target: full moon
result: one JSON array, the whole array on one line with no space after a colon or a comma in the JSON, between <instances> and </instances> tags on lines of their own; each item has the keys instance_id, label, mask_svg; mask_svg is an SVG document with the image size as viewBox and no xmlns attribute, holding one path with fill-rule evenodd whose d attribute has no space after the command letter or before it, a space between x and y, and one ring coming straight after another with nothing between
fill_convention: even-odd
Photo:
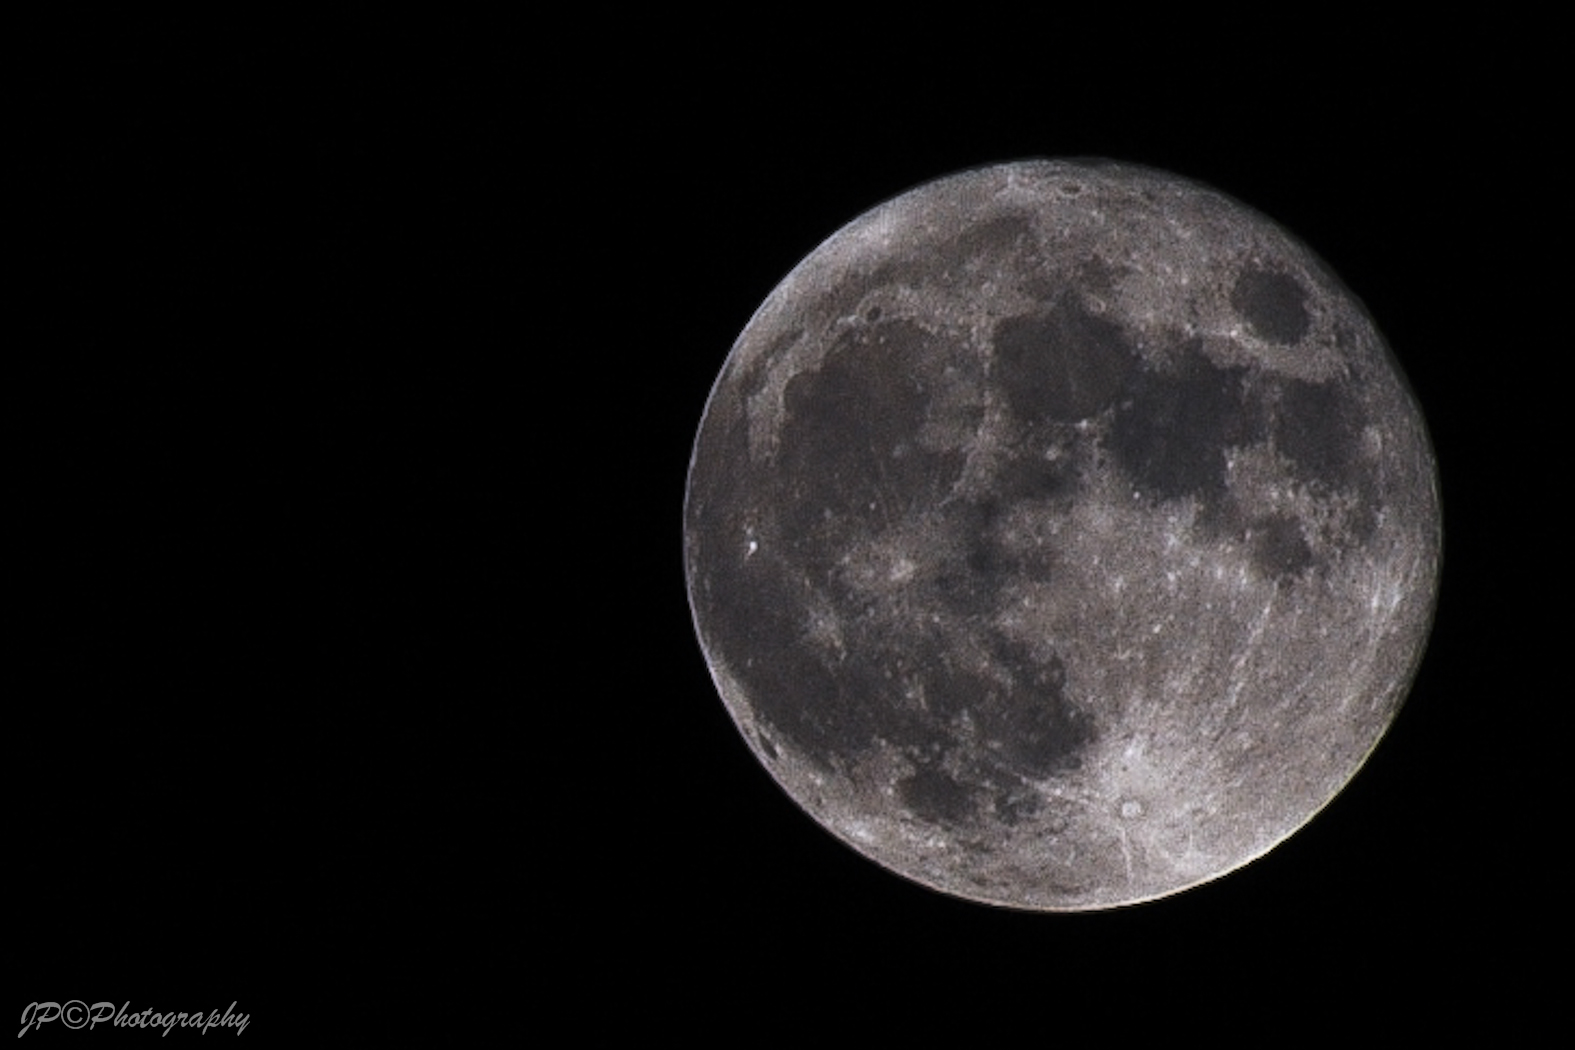
<instances>
[{"instance_id":1,"label":"full moon","mask_svg":"<svg viewBox=\"0 0 1575 1050\"><path fill-rule=\"evenodd\" d=\"M847 846L895 873L947 894L1000 906L1049 911L1099 910L1162 897L1219 877L1259 857L1302 827L1354 777L1394 719L1420 661L1435 605L1442 542L1436 467L1423 420L1396 362L1361 304L1308 248L1264 216L1201 184L1149 168L1086 160L1017 162L962 172L922 185L855 218L802 261L765 300L733 346L707 402L690 463L684 511L685 581L700 646L725 707L763 768L806 813Z\"/></svg>"}]
</instances>

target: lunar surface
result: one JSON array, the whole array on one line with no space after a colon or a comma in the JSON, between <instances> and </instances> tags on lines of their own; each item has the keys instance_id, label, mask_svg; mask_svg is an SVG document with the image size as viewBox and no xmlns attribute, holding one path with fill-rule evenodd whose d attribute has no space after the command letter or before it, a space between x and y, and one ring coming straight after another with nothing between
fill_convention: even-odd
<instances>
[{"instance_id":1,"label":"lunar surface","mask_svg":"<svg viewBox=\"0 0 1575 1050\"><path fill-rule=\"evenodd\" d=\"M770 294L733 347L709 398L690 462L684 521L685 565L693 622L718 691L749 748L792 799L839 840L886 868L938 891L992 904L1038 910L1092 910L1152 899L1219 877L1263 854L1307 822L1358 772L1402 704L1430 629L1442 545L1436 470L1420 411L1365 309L1309 250L1264 217L1210 188L1157 171L1100 161L1031 161L973 170L925 184L862 215L823 243Z\"/></svg>"}]
</instances>

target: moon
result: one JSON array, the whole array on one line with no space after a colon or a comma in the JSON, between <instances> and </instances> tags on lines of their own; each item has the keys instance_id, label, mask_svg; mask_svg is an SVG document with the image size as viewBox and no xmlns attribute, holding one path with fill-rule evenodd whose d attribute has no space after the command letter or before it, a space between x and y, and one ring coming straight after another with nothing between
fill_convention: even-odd
<instances>
[{"instance_id":1,"label":"moon","mask_svg":"<svg viewBox=\"0 0 1575 1050\"><path fill-rule=\"evenodd\" d=\"M946 894L999 906L1046 911L1107 909L1177 893L1249 864L1302 827L1354 777L1393 721L1421 659L1436 602L1442 538L1436 466L1422 415L1393 356L1361 304L1310 250L1266 217L1208 187L1164 172L1115 162L1033 160L969 170L921 185L855 218L806 257L765 300L735 343L708 398L690 461L684 510L684 566L695 632L722 701L757 760L799 807L841 842L894 873Z\"/></svg>"}]
</instances>

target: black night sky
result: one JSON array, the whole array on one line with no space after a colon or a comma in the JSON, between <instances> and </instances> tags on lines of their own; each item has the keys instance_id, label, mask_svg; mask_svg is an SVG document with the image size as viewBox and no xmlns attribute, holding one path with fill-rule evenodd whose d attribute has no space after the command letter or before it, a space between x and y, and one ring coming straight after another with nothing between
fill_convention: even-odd
<instances>
[{"instance_id":1,"label":"black night sky","mask_svg":"<svg viewBox=\"0 0 1575 1050\"><path fill-rule=\"evenodd\" d=\"M530 1032L565 1007L588 1030L699 1032L741 1000L763 1032L850 1008L883 1025L955 1012L971 1032L1054 1030L1067 1007L1170 1014L1179 1026L1225 1031L1262 1010L1403 1020L1412 986L1481 1020L1535 1005L1548 983L1522 961L1549 929L1559 810L1547 710L1560 691L1543 636L1553 620L1554 427L1540 397L1553 389L1550 123L1534 65L1505 34L1289 33L1280 25L1174 21L1128 41L1026 26L988 48L943 31L900 44L886 33L666 23L596 27L614 40L539 27L316 24L236 34L171 17L146 49L60 47L26 92L24 167L37 186L18 206L45 231L20 286L26 318L12 353L41 375L15 384L22 596L12 823L24 921L13 943L18 999L253 1006L253 1024L365 1033L395 1020ZM1164 168L1215 186L1273 217L1313 247L1365 303L1406 371L1433 431L1445 508L1445 576L1432 644L1406 708L1357 781L1305 830L1249 868L1168 901L1102 914L1033 916L950 900L877 869L812 824L753 761L716 696L689 621L680 552L684 472L711 381L757 304L800 258L857 213L920 182L970 165L1035 156L1103 156Z\"/></svg>"}]
</instances>

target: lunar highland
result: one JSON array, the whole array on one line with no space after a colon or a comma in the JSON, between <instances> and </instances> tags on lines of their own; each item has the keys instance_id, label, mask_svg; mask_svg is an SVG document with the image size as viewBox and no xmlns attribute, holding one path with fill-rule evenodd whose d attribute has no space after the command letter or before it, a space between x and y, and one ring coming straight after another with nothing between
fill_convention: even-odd
<instances>
[{"instance_id":1,"label":"lunar highland","mask_svg":"<svg viewBox=\"0 0 1575 1050\"><path fill-rule=\"evenodd\" d=\"M1308 249L1265 217L1203 185L1150 169L1099 161L1029 161L976 169L925 184L858 217L816 249L770 294L736 342L711 393L692 454L684 512L684 567L698 639L723 702L759 762L797 804L843 843L894 872L949 895L1029 910L1087 910L1145 901L1209 881L1260 856L1304 825L1355 776L1401 707L1427 638L1437 589L1442 534L1435 464L1421 414L1394 359L1361 304Z\"/></svg>"}]
</instances>

